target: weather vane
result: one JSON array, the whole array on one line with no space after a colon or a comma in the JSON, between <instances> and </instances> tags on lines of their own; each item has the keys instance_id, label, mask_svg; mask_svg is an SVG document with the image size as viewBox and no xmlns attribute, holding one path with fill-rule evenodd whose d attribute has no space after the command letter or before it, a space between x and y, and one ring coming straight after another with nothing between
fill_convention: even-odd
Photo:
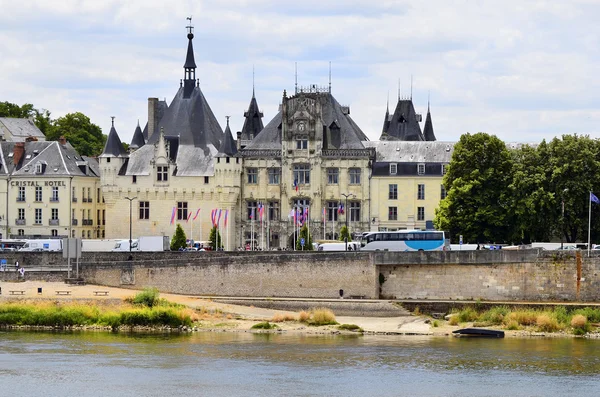
<instances>
[{"instance_id":1,"label":"weather vane","mask_svg":"<svg viewBox=\"0 0 600 397\"><path fill-rule=\"evenodd\" d=\"M185 18L189 21L189 25L185 27L188 29L189 29L189 34L192 34L192 31L193 27L191 23L192 19L192 16L187 17Z\"/></svg>"}]
</instances>

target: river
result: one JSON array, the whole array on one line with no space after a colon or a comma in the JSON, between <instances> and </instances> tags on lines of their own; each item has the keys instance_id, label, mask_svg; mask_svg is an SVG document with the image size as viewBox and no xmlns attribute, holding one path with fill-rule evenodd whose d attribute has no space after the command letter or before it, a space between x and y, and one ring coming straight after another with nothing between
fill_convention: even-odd
<instances>
[{"instance_id":1,"label":"river","mask_svg":"<svg viewBox=\"0 0 600 397\"><path fill-rule=\"evenodd\" d=\"M114 334L105 332L54 333L36 332L0 332L0 396L262 396L529 396L589 396L600 394L600 340L560 338L496 339L402 336L369 336L289 335L218 332L203 332L181 335Z\"/></svg>"}]
</instances>

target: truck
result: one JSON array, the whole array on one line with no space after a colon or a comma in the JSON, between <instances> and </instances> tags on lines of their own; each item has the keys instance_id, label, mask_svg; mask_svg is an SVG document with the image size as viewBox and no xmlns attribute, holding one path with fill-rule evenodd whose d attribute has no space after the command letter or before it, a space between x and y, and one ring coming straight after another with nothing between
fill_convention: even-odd
<instances>
[{"instance_id":1,"label":"truck","mask_svg":"<svg viewBox=\"0 0 600 397\"><path fill-rule=\"evenodd\" d=\"M169 251L170 247L169 236L141 236L137 239L132 239L131 247L131 251L143 251L148 252ZM113 252L117 252L130 251L129 246L129 239L116 240L118 241L114 245Z\"/></svg>"},{"instance_id":2,"label":"truck","mask_svg":"<svg viewBox=\"0 0 600 397\"><path fill-rule=\"evenodd\" d=\"M19 251L31 252L32 251L62 251L63 247L63 243L61 239L34 239L30 240L25 240L25 242Z\"/></svg>"},{"instance_id":3,"label":"truck","mask_svg":"<svg viewBox=\"0 0 600 397\"><path fill-rule=\"evenodd\" d=\"M124 239L122 240L117 240L113 247L112 252L117 252L130 251L129 243L129 239L125 240ZM132 239L131 247L131 251L138 251L138 240L136 239Z\"/></svg>"}]
</instances>

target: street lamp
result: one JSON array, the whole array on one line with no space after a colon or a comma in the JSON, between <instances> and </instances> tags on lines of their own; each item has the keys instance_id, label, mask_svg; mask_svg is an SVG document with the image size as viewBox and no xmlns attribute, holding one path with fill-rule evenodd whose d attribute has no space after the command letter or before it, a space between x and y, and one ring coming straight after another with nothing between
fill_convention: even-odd
<instances>
[{"instance_id":1,"label":"street lamp","mask_svg":"<svg viewBox=\"0 0 600 397\"><path fill-rule=\"evenodd\" d=\"M354 199L355 195L351 193L341 193L341 196L345 197L345 206L346 214L345 223L347 234L348 232L348 221L349 211L347 205L348 201L348 197L353 197ZM348 233L345 238L345 250L348 251Z\"/></svg>"},{"instance_id":2,"label":"street lamp","mask_svg":"<svg viewBox=\"0 0 600 397\"><path fill-rule=\"evenodd\" d=\"M129 220L129 250L131 254L132 248L132 201L138 198L136 197L131 198L129 197L125 197L125 199L129 200L130 206L129 204L130 209Z\"/></svg>"},{"instance_id":3,"label":"street lamp","mask_svg":"<svg viewBox=\"0 0 600 397\"><path fill-rule=\"evenodd\" d=\"M561 228L560 232L561 238L561 250L563 249L564 229L564 214L565 208L564 197L565 193L567 193L569 189L565 188L562 193L561 198Z\"/></svg>"}]
</instances>

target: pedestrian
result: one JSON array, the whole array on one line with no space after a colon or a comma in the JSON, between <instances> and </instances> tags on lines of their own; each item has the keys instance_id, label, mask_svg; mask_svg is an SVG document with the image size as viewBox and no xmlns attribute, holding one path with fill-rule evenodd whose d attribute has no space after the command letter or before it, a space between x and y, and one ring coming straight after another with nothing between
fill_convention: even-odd
<instances>
[{"instance_id":1,"label":"pedestrian","mask_svg":"<svg viewBox=\"0 0 600 397\"><path fill-rule=\"evenodd\" d=\"M25 270L22 266L19 270L19 272L22 278L23 277L24 279Z\"/></svg>"},{"instance_id":2,"label":"pedestrian","mask_svg":"<svg viewBox=\"0 0 600 397\"><path fill-rule=\"evenodd\" d=\"M19 271L19 261L15 261L15 267L16 271Z\"/></svg>"}]
</instances>

